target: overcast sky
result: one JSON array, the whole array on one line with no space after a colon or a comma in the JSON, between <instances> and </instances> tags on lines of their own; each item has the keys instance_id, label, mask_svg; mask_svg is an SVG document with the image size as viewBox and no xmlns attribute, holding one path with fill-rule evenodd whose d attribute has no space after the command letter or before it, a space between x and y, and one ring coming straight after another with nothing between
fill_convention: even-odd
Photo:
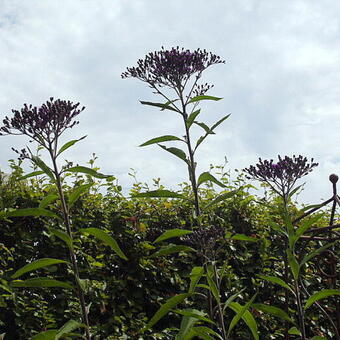
<instances>
[{"instance_id":1,"label":"overcast sky","mask_svg":"<svg viewBox=\"0 0 340 340\"><path fill-rule=\"evenodd\" d=\"M209 164L220 165L227 156L229 169L243 168L256 162L258 158L275 158L278 154L285 155L301 154L315 159L321 165L305 179L307 185L301 199L309 203L315 203L331 196L331 187L327 177L332 173L340 174L340 2L336 0L185 0L102 0L98 1L80 0L0 0L0 118L10 114L12 108L20 109L25 102L38 106L50 97L72 100L86 106L86 110L79 116L80 124L65 137L71 139L88 134L88 137L64 155L67 159L83 164L89 160L93 152L99 157L97 163L102 172L114 174L126 190L131 187L130 168L135 168L139 180L151 183L153 178L161 178L163 184L173 189L188 177L183 163L156 146L138 148L139 144L153 137L168 134L182 135L182 123L177 115L141 105L138 100L160 101L147 86L136 79L121 79L121 73L149 52L178 45L189 49L204 48L224 58L227 64L211 66L203 75L202 81L216 85L209 94L224 98L220 102L203 103L201 116L203 121L211 123L229 112L232 116L205 143L198 155L199 171L209 170ZM0 137L0 168L8 171L8 159L16 157L10 147L23 147L27 141L24 137Z\"/></svg>"}]
</instances>

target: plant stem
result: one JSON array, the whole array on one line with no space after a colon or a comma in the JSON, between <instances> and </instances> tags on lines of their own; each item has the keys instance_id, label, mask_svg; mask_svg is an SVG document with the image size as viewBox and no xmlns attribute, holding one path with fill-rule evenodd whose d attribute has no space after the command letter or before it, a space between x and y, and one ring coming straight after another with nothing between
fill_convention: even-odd
<instances>
[{"instance_id":1,"label":"plant stem","mask_svg":"<svg viewBox=\"0 0 340 340\"><path fill-rule=\"evenodd\" d=\"M86 339L89 340L91 339L89 324L88 315L84 295L81 287L79 283L79 270L77 262L76 255L73 249L69 249L69 254L72 265L76 283L77 288L78 298L80 302L83 322L86 326L85 330L86 334ZM71 240L73 239L72 235L72 231L68 209L66 202L64 193L62 187L62 183L60 175L58 169L56 161L56 157L49 148L50 155L52 160L55 178L59 196L61 203L64 221L66 227L67 233Z\"/></svg>"},{"instance_id":2,"label":"plant stem","mask_svg":"<svg viewBox=\"0 0 340 340\"><path fill-rule=\"evenodd\" d=\"M304 314L301 302L300 290L298 282L298 280L294 280L294 287L297 303L299 320L300 330L302 334L302 340L306 340L306 335L304 319Z\"/></svg>"}]
</instances>

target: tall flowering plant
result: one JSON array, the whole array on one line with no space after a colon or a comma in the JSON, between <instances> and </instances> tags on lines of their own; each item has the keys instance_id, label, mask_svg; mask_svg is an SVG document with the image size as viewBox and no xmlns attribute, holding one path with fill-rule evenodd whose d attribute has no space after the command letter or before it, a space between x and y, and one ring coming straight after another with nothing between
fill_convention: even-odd
<instances>
[{"instance_id":1,"label":"tall flowering plant","mask_svg":"<svg viewBox=\"0 0 340 340\"><path fill-rule=\"evenodd\" d=\"M24 216L44 216L55 220L60 228L47 228L50 233L64 242L68 250L70 262L51 258L40 259L29 263L15 272L12 276L12 287L16 288L23 287L57 287L65 289L75 289L79 300L83 325L78 322L71 320L59 330L49 330L40 334L37 338L60 338L75 329L84 326L86 339L90 340L89 311L85 301L84 288L84 281L80 278L77 257L77 252L74 246L74 238L76 234L72 227L72 207L82 193L87 192L94 183L93 178L105 179L111 177L99 173L91 168L80 166L73 166L69 163L60 168L57 160L61 154L76 143L86 137L69 141L60 147L60 136L68 129L72 128L80 122L74 120L85 109L78 103L57 99L51 99L39 107L25 104L21 110L12 110L13 114L11 118L6 116L0 129L0 135L23 135L36 142L40 149L47 151L50 161L50 166L39 157L33 154L28 146L20 151L14 149L22 160L27 159L39 170L23 176L22 180L35 176L43 175L47 176L55 190L41 201L38 208L8 210L0 212L0 217L5 218ZM52 279L48 277L36 277L18 281L22 276L42 268L57 264L64 264L68 266L73 274L73 284ZM120 258L127 259L115 240L103 230L96 228L84 228L76 231L84 235L91 235L110 246ZM63 184L66 176L73 173L86 174L91 179L88 183L75 186L71 192L65 192ZM56 213L52 208L53 204L59 208Z\"/></svg>"},{"instance_id":2,"label":"tall flowering plant","mask_svg":"<svg viewBox=\"0 0 340 340\"><path fill-rule=\"evenodd\" d=\"M160 108L162 110L169 110L179 114L183 123L184 134L183 138L171 135L165 135L153 138L139 146L145 146L156 144L166 151L174 155L186 163L193 194L194 198L194 204L196 216L199 216L201 212L198 190L200 185L205 182L211 181L223 187L225 186L208 172L204 172L197 177L196 170L196 151L204 140L210 135L215 133L215 129L230 116L228 115L223 117L210 127L198 120L201 110L197 107L202 100L208 100L217 101L221 99L213 96L208 96L207 93L213 85L199 83L203 73L209 66L225 63L220 57L212 53L199 49L192 51L177 47L169 50L163 48L159 51L149 53L145 58L137 61L137 66L133 67L128 67L126 71L122 74L122 78L136 78L148 84L155 94L161 96L165 103L140 101L144 105L148 105ZM186 151L176 147L167 147L161 143L173 141L186 144ZM194 142L192 139L192 128L196 126L203 130L203 135ZM167 191L159 191L152 193L156 196L164 197L178 197L178 194ZM170 90L169 94L166 90Z\"/></svg>"},{"instance_id":3,"label":"tall flowering plant","mask_svg":"<svg viewBox=\"0 0 340 340\"><path fill-rule=\"evenodd\" d=\"M289 338L289 334L295 334L300 335L303 340L307 339L305 319L305 309L309 307L307 302L303 307L303 299L300 281L302 277L303 268L307 262L324 250L324 246L301 258L300 257L297 250L297 244L305 232L323 216L318 214L314 218L304 221L300 220L299 225L293 225L293 220L289 210L289 203L292 196L298 191L301 186L296 186L297 181L311 172L318 165L312 158L310 161L305 157L300 155L291 157L278 157L278 161L259 159L259 163L244 169L247 177L267 184L281 199L282 204L281 217L284 223L283 227L272 221L270 226L283 237L283 245L285 248L284 260L285 272L283 278L271 276L258 275L265 280L279 285L285 289L286 303L286 309L284 311L275 306L277 316L279 315L285 320L289 322L293 322L291 318L288 314L289 309L288 306L289 293L292 294L295 300L298 318L298 328L294 327L288 329L288 323L286 329L286 339ZM263 311L275 314L275 310L268 306L262 306Z\"/></svg>"}]
</instances>

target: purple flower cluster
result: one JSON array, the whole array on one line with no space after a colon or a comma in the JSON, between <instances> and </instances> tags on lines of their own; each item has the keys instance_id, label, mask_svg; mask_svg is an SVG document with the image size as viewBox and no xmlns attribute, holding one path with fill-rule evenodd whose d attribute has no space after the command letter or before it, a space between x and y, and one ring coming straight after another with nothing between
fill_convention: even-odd
<instances>
[{"instance_id":1,"label":"purple flower cluster","mask_svg":"<svg viewBox=\"0 0 340 340\"><path fill-rule=\"evenodd\" d=\"M79 123L78 121L74 121L74 118L85 109L83 108L78 109L79 103L75 104L69 101L60 100L60 99L54 101L52 97L50 100L45 103L39 108L24 104L24 107L20 110L12 110L14 116L10 118L6 116L3 122L4 126L0 127L0 135L12 134L13 135L25 135L35 140L41 144L42 140L51 143L60 136L65 129L70 128Z\"/></svg>"},{"instance_id":2,"label":"purple flower cluster","mask_svg":"<svg viewBox=\"0 0 340 340\"><path fill-rule=\"evenodd\" d=\"M208 67L214 64L225 63L220 57L205 50L197 49L192 52L183 48L176 47L165 51L163 47L160 51L151 52L146 56L144 60L140 59L137 61L138 67L128 67L126 72L122 73L122 78L134 77L146 82L152 86L158 85L178 88L185 85L184 84L193 74L198 73L197 78L199 78L201 73Z\"/></svg>"},{"instance_id":3,"label":"purple flower cluster","mask_svg":"<svg viewBox=\"0 0 340 340\"><path fill-rule=\"evenodd\" d=\"M267 183L277 192L284 197L290 193L293 188L296 181L300 178L306 175L312 171L314 167L318 166L318 163L315 163L312 157L310 163L307 158L300 155L297 158L294 154L293 158L286 156L283 158L278 155L278 160L275 164L273 160L263 160L259 157L259 163L243 170L249 175L245 176L249 179L255 179Z\"/></svg>"}]
</instances>

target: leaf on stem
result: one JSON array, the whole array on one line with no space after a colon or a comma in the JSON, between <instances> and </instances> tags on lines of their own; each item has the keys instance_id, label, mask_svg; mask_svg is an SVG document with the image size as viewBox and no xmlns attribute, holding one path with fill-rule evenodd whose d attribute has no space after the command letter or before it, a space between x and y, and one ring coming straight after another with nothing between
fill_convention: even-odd
<instances>
[{"instance_id":1,"label":"leaf on stem","mask_svg":"<svg viewBox=\"0 0 340 340\"><path fill-rule=\"evenodd\" d=\"M21 209L17 209L9 211L4 211L0 212L0 217L15 217L34 216L43 216L52 217L60 219L60 217L52 211L40 208L25 208Z\"/></svg>"},{"instance_id":2,"label":"leaf on stem","mask_svg":"<svg viewBox=\"0 0 340 340\"><path fill-rule=\"evenodd\" d=\"M308 309L312 304L322 299L324 299L330 296L340 295L340 289L325 289L316 293L309 297L309 298L306 302L304 309Z\"/></svg>"},{"instance_id":3,"label":"leaf on stem","mask_svg":"<svg viewBox=\"0 0 340 340\"><path fill-rule=\"evenodd\" d=\"M189 293L193 293L199 281L203 275L204 274L204 270L203 267L200 267L196 266L198 267L193 267L190 274L190 282Z\"/></svg>"},{"instance_id":4,"label":"leaf on stem","mask_svg":"<svg viewBox=\"0 0 340 340\"><path fill-rule=\"evenodd\" d=\"M50 204L57 200L59 196L55 194L50 194L40 201L39 205L39 209L40 208L44 209L45 208Z\"/></svg>"},{"instance_id":5,"label":"leaf on stem","mask_svg":"<svg viewBox=\"0 0 340 340\"><path fill-rule=\"evenodd\" d=\"M205 182L210 181L220 186L221 187L227 187L223 183L219 181L212 175L208 172L205 172L201 173L197 181L197 187L198 187Z\"/></svg>"},{"instance_id":6,"label":"leaf on stem","mask_svg":"<svg viewBox=\"0 0 340 340\"><path fill-rule=\"evenodd\" d=\"M182 302L192 294L187 293L183 293L178 295L177 295L168 299L159 309L150 320L147 325L146 325L142 331L144 332L152 327L162 318L169 312L179 304Z\"/></svg>"},{"instance_id":7,"label":"leaf on stem","mask_svg":"<svg viewBox=\"0 0 340 340\"><path fill-rule=\"evenodd\" d=\"M175 108L167 104L157 103L152 102L140 101L141 104L146 105L157 107L161 108L163 110L165 109L177 112L178 113L182 113Z\"/></svg>"},{"instance_id":8,"label":"leaf on stem","mask_svg":"<svg viewBox=\"0 0 340 340\"><path fill-rule=\"evenodd\" d=\"M155 144L162 142L171 141L184 141L180 138L172 135L166 135L162 136L151 139L144 143L138 146L140 146L141 147L150 145Z\"/></svg>"},{"instance_id":9,"label":"leaf on stem","mask_svg":"<svg viewBox=\"0 0 340 340\"><path fill-rule=\"evenodd\" d=\"M49 258L44 258L32 262L24 266L16 271L11 277L11 278L15 279L19 277L28 272L29 272L42 268L50 266L55 264L66 263L68 263L66 261L57 259Z\"/></svg>"},{"instance_id":10,"label":"leaf on stem","mask_svg":"<svg viewBox=\"0 0 340 340\"><path fill-rule=\"evenodd\" d=\"M165 256L176 253L183 252L189 252L194 251L196 250L188 246L183 245L179 245L169 244L169 245L162 247L160 250L147 257L151 258L163 256Z\"/></svg>"},{"instance_id":11,"label":"leaf on stem","mask_svg":"<svg viewBox=\"0 0 340 340\"><path fill-rule=\"evenodd\" d=\"M290 290L295 296L294 290L284 281L280 278L273 276L257 275L258 277L262 279L279 285L284 288Z\"/></svg>"},{"instance_id":12,"label":"leaf on stem","mask_svg":"<svg viewBox=\"0 0 340 340\"><path fill-rule=\"evenodd\" d=\"M83 173L91 176L96 178L103 179L114 177L111 175L106 175L99 173L96 171L94 169L82 166L76 166L64 170L64 172L79 173Z\"/></svg>"},{"instance_id":13,"label":"leaf on stem","mask_svg":"<svg viewBox=\"0 0 340 340\"><path fill-rule=\"evenodd\" d=\"M32 156L31 158L34 164L38 166L44 173L52 179L52 181L55 181L55 177L53 173L52 169L47 166L42 159L37 156Z\"/></svg>"},{"instance_id":14,"label":"leaf on stem","mask_svg":"<svg viewBox=\"0 0 340 340\"><path fill-rule=\"evenodd\" d=\"M36 176L37 176L41 175L45 173L44 171L34 171L30 173L23 176L19 178L18 179L18 180L22 180Z\"/></svg>"},{"instance_id":15,"label":"leaf on stem","mask_svg":"<svg viewBox=\"0 0 340 340\"><path fill-rule=\"evenodd\" d=\"M107 245L110 246L113 251L121 258L125 260L128 260L119 246L115 239L109 235L109 234L102 230L98 228L83 228L85 229L81 229L78 231L84 234L89 234L93 236L101 241Z\"/></svg>"},{"instance_id":16,"label":"leaf on stem","mask_svg":"<svg viewBox=\"0 0 340 340\"><path fill-rule=\"evenodd\" d=\"M223 201L232 197L239 191L237 190L232 190L232 191L224 193L221 194L214 199L203 208L206 209L211 207L222 201Z\"/></svg>"},{"instance_id":17,"label":"leaf on stem","mask_svg":"<svg viewBox=\"0 0 340 340\"><path fill-rule=\"evenodd\" d=\"M191 113L187 119L186 120L186 125L189 130L190 128L194 122L196 118L200 113L201 109L199 109Z\"/></svg>"},{"instance_id":18,"label":"leaf on stem","mask_svg":"<svg viewBox=\"0 0 340 340\"><path fill-rule=\"evenodd\" d=\"M181 159L187 163L188 163L188 161L186 155L184 151L178 148L172 147L167 147L163 145L159 144L158 144L161 148L174 155Z\"/></svg>"},{"instance_id":19,"label":"leaf on stem","mask_svg":"<svg viewBox=\"0 0 340 340\"><path fill-rule=\"evenodd\" d=\"M258 304L253 304L252 307L262 312L267 313L280 318L284 320L289 322L294 323L292 319L290 317L285 311L280 308L277 307L264 304L256 303Z\"/></svg>"},{"instance_id":20,"label":"leaf on stem","mask_svg":"<svg viewBox=\"0 0 340 340\"><path fill-rule=\"evenodd\" d=\"M74 189L69 195L68 198L68 204L70 208L76 201L77 201L81 194L89 190L93 184L94 183L91 183L87 184L81 185L75 188Z\"/></svg>"},{"instance_id":21,"label":"leaf on stem","mask_svg":"<svg viewBox=\"0 0 340 340\"><path fill-rule=\"evenodd\" d=\"M66 232L52 228L49 228L50 233L51 233L63 241L67 245L70 250L73 250L73 242L69 235Z\"/></svg>"},{"instance_id":22,"label":"leaf on stem","mask_svg":"<svg viewBox=\"0 0 340 340\"><path fill-rule=\"evenodd\" d=\"M180 237L191 233L193 232L189 230L179 229L176 228L176 229L167 230L154 241L152 242L154 243L158 243L165 240L176 237Z\"/></svg>"},{"instance_id":23,"label":"leaf on stem","mask_svg":"<svg viewBox=\"0 0 340 340\"><path fill-rule=\"evenodd\" d=\"M79 141L80 141L87 137L86 135L78 139L72 140L64 144L59 150L57 154L58 157L62 152L63 152L72 146Z\"/></svg>"},{"instance_id":24,"label":"leaf on stem","mask_svg":"<svg viewBox=\"0 0 340 340\"><path fill-rule=\"evenodd\" d=\"M218 101L224 98L215 97L213 96L201 95L199 96L194 97L189 100L188 104L191 103L197 102L203 100L209 100Z\"/></svg>"},{"instance_id":25,"label":"leaf on stem","mask_svg":"<svg viewBox=\"0 0 340 340\"><path fill-rule=\"evenodd\" d=\"M48 278L40 277L36 278L28 279L27 280L21 281L15 281L11 283L12 287L18 288L21 287L26 287L24 288L33 287L56 287L69 289L73 289L73 286L69 283L56 280Z\"/></svg>"}]
</instances>

